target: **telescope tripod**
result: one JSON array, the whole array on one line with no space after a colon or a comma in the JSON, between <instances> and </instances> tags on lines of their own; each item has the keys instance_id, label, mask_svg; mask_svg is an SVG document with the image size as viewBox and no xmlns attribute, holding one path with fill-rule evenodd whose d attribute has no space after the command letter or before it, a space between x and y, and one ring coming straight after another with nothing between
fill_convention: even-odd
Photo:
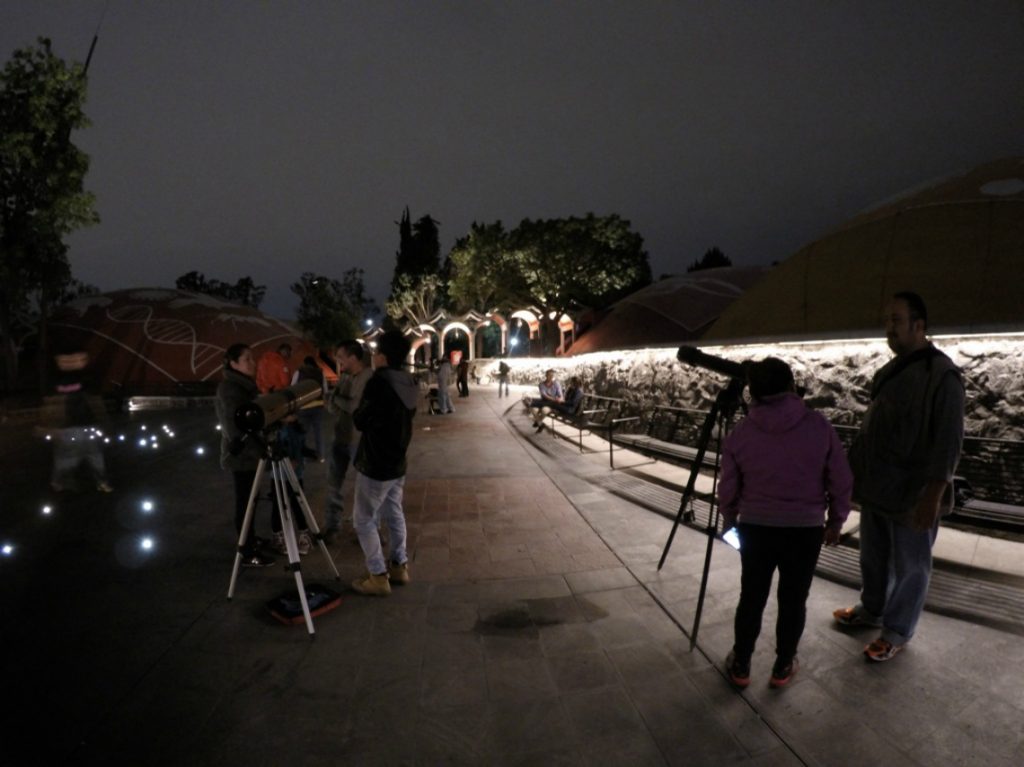
<instances>
[{"instance_id":1,"label":"telescope tripod","mask_svg":"<svg viewBox=\"0 0 1024 767\"><path fill-rule=\"evenodd\" d=\"M743 407L742 394L746 382L739 378L732 378L729 384L719 392L703 424L697 447L697 451L675 521L658 564L659 572L664 564L679 524L683 521L691 522L695 519L691 506L695 490L696 482L702 466L708 445L714 433L717 424L718 446L714 468L711 500L709 504L707 531L707 546L695 617L690 637L691 652L696 645L709 574L711 557L719 519L719 510L715 495L719 473L722 441L730 426L737 409Z\"/></svg>"},{"instance_id":2,"label":"telescope tripod","mask_svg":"<svg viewBox=\"0 0 1024 767\"><path fill-rule=\"evenodd\" d=\"M293 572L298 593L308 632L312 636L315 632L303 581L292 507L290 498L294 497L313 537L334 574L336 580L340 580L340 575L327 548L289 458L282 453L279 446L274 444L275 440L270 439L265 442L266 454L260 460L252 486L245 515L240 534L228 592L228 600L233 597L243 554L243 549L250 529L262 478L269 464L272 480L272 489L279 511L288 560L287 570Z\"/></svg>"}]
</instances>

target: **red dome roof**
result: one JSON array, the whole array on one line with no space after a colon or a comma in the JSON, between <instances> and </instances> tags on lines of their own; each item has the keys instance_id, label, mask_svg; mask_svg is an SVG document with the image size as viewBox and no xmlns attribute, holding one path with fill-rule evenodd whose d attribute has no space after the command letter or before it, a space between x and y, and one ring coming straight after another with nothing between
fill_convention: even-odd
<instances>
[{"instance_id":1,"label":"red dome roof","mask_svg":"<svg viewBox=\"0 0 1024 767\"><path fill-rule=\"evenodd\" d=\"M297 367L306 355L317 356L317 349L297 335L292 327L255 309L228 302L211 296L170 289L144 289L121 290L80 298L59 309L52 321L53 347L79 346L89 352L92 372L103 389L137 393L174 391L184 384L215 383L220 380L224 352L231 344L239 342L249 344L257 357L287 341L293 348L292 360Z\"/></svg>"}]
</instances>

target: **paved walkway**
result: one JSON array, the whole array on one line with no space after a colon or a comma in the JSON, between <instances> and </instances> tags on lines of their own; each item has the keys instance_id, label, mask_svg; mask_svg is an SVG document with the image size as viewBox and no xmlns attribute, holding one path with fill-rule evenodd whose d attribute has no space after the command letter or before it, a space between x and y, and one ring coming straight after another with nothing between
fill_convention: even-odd
<instances>
[{"instance_id":1,"label":"paved walkway","mask_svg":"<svg viewBox=\"0 0 1024 767\"><path fill-rule=\"evenodd\" d=\"M716 544L699 645L693 653L680 626L691 627L706 542L703 535L681 528L663 571L655 567L671 524L601 489L594 480L609 471L604 456L584 456L564 442L533 433L512 402L479 388L449 416L417 416L407 487L412 583L385 599L345 593L341 607L316 619L316 637L268 618L263 605L290 585L280 568L243 572L234 601L225 600L232 555L231 485L212 457L217 438L209 411L136 415L120 429L128 438L109 449L114 495L46 496L47 445L12 426L0 433L0 469L4 470L2 538L14 542L14 554L1 560L2 677L12 711L3 721L4 764L369 765L673 765L1020 764L1024 759L1024 644L1019 637L927 613L911 647L889 664L867 665L859 650L868 637L837 632L827 619L833 607L855 601L853 590L815 580L801 655L804 667L789 690L769 691L772 609L754 662L754 683L743 695L732 690L716 668L731 644L731 616L738 590L738 556ZM362 569L358 547L341 540L330 549L346 583ZM313 507L322 510L324 466L307 466L306 486ZM330 584L328 567L316 553L303 559L305 580ZM176 433L155 450L137 444L165 424ZM156 542L149 552L137 546L144 535ZM266 532L266 507L257 522Z\"/></svg>"}]
</instances>

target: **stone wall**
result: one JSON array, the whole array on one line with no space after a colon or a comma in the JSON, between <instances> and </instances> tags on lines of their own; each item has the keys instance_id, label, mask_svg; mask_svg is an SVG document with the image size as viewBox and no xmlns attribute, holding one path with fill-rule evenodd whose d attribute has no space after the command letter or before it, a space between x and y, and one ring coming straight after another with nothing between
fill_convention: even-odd
<instances>
[{"instance_id":1,"label":"stone wall","mask_svg":"<svg viewBox=\"0 0 1024 767\"><path fill-rule=\"evenodd\" d=\"M597 353L568 358L509 360L512 383L531 385L541 380L547 368L554 368L563 384L574 374L583 379L585 389L603 395L623 398L639 409L644 405L663 404L707 409L727 379L718 374L678 362L675 348ZM873 373L893 356L883 340L788 344L700 348L706 353L737 361L774 356L784 359L793 367L798 385L806 388L805 399L836 423L856 425L868 404L868 388ZM1024 440L1024 337L998 337L966 337L937 339L936 344L964 370L967 399L966 431L969 435ZM478 361L478 373L496 377L497 361Z\"/></svg>"}]
</instances>

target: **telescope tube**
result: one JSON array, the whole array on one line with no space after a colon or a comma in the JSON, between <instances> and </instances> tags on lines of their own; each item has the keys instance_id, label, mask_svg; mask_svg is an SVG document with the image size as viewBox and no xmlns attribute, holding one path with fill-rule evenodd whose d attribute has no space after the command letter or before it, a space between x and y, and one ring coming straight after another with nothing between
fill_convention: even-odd
<instances>
[{"instance_id":1,"label":"telescope tube","mask_svg":"<svg viewBox=\"0 0 1024 767\"><path fill-rule=\"evenodd\" d=\"M680 346L677 353L677 358L681 361L694 366L701 367L728 377L742 380L746 379L746 371L743 364L705 353L693 346Z\"/></svg>"},{"instance_id":2,"label":"telescope tube","mask_svg":"<svg viewBox=\"0 0 1024 767\"><path fill-rule=\"evenodd\" d=\"M235 424L242 431L249 434L261 431L282 419L296 412L322 395L321 384L312 380L302 380L283 390L262 395L252 402L246 403L237 408L235 414Z\"/></svg>"}]
</instances>

